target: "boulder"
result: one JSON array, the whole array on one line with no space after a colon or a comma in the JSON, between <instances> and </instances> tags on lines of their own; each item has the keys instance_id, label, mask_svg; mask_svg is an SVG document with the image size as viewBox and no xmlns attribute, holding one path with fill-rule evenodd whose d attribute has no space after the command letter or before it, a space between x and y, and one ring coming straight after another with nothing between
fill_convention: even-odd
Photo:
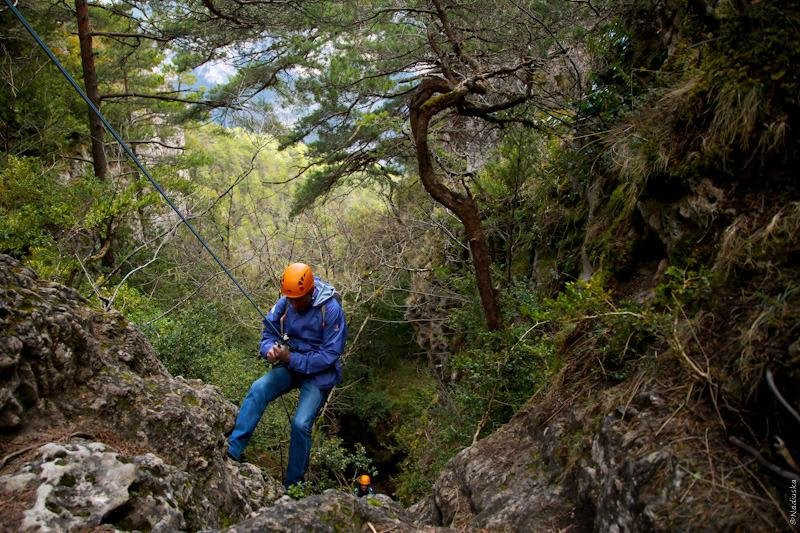
<instances>
[{"instance_id":1,"label":"boulder","mask_svg":"<svg viewBox=\"0 0 800 533\"><path fill-rule=\"evenodd\" d=\"M771 531L782 522L768 502L752 496L757 494L746 473L729 468L737 460L721 431L712 423L686 413L685 406L653 385L643 385L634 394L629 391L631 384L625 383L587 397L579 392L558 406L551 401L525 406L507 425L462 451L447 463L434 485L432 494L408 509L416 524L499 531L654 531L707 529L712 522L714 529ZM715 472L715 464L728 465L724 485Z\"/></svg>"},{"instance_id":2,"label":"boulder","mask_svg":"<svg viewBox=\"0 0 800 533\"><path fill-rule=\"evenodd\" d=\"M53 529L67 531L82 527L92 527L111 524L130 529L158 531L173 531L187 528L182 509L187 503L190 492L188 488L189 476L184 472L167 464L153 453L126 458L98 442L68 444L49 443L37 448L33 459L22 465L16 473L0 476L0 490L4 493L34 493L29 509L23 509L19 528L23 530L42 530Z\"/></svg>"},{"instance_id":3,"label":"boulder","mask_svg":"<svg viewBox=\"0 0 800 533\"><path fill-rule=\"evenodd\" d=\"M414 526L411 518L401 506L385 495L378 495L358 498L353 495L331 489L321 494L312 496L299 500L293 500L285 496L269 507L263 509L249 518L223 531L230 533L255 533L264 531L294 533L316 532L323 533L345 531L359 532L391 531L400 533L414 531L446 531L450 529L431 526Z\"/></svg>"},{"instance_id":4,"label":"boulder","mask_svg":"<svg viewBox=\"0 0 800 533\"><path fill-rule=\"evenodd\" d=\"M10 257L0 255L0 447L4 458L0 466L0 501L15 503L0 507L1 523L16 529L45 530L79 529L104 524L126 528L200 529L234 523L283 495L281 485L253 465L233 463L224 458L225 434L232 427L237 408L215 387L193 380L172 377L159 361L145 336L116 312L95 311L75 290L42 280Z\"/></svg>"}]
</instances>

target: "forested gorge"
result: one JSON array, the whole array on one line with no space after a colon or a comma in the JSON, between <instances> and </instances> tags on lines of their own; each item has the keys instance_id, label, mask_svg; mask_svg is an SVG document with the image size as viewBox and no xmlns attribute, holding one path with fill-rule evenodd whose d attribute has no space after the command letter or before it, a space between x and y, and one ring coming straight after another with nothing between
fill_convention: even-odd
<instances>
[{"instance_id":1,"label":"forested gorge","mask_svg":"<svg viewBox=\"0 0 800 533\"><path fill-rule=\"evenodd\" d=\"M334 389L315 428L309 482L302 497L337 487L348 491L356 474L370 472L378 489L408 506L427 496L451 457L530 412L541 413L536 431L564 412L578 412L553 446L559 483L580 488L583 463L598 452L592 436L606 428L612 411L624 419L644 395L661 398L649 432L629 438L674 455L640 476L642 485L666 487L674 472L687 479L670 503L637 520L641 529L730 528L782 529L795 524L790 492L800 456L800 308L800 193L795 170L800 162L800 3L760 0L497 0L377 0L369 2L307 0L20 0L17 7L264 311L277 299L282 269L291 261L304 261L341 292L349 329L343 384ZM39 277L73 287L101 312L118 311L141 329L170 373L216 385L235 404L266 367L256 358L262 319L140 173L7 7L0 14L0 251L36 271ZM287 456L288 432L285 408L275 401L262 418L247 459L279 479Z\"/></svg>"}]
</instances>

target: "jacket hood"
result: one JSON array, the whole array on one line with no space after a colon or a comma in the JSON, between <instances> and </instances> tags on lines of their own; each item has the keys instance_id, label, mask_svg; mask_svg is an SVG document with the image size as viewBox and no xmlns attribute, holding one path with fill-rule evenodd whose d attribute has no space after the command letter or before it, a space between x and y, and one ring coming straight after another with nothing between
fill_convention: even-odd
<instances>
[{"instance_id":1,"label":"jacket hood","mask_svg":"<svg viewBox=\"0 0 800 533\"><path fill-rule=\"evenodd\" d=\"M315 276L314 278L315 290L314 298L312 304L313 307L319 307L334 297L335 287Z\"/></svg>"}]
</instances>

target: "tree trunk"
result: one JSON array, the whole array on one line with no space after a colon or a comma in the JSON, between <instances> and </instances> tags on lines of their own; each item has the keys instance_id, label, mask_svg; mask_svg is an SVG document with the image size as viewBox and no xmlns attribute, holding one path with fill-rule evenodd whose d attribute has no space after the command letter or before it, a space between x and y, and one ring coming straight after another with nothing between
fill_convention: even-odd
<instances>
[{"instance_id":1,"label":"tree trunk","mask_svg":"<svg viewBox=\"0 0 800 533\"><path fill-rule=\"evenodd\" d=\"M100 98L93 54L93 49L88 7L86 0L75 0L84 84L87 95L99 110L100 104ZM107 161L103 146L104 128L99 118L89 108L88 113L92 152L92 158L95 175L102 180L106 179L108 171Z\"/></svg>"},{"instance_id":2,"label":"tree trunk","mask_svg":"<svg viewBox=\"0 0 800 533\"><path fill-rule=\"evenodd\" d=\"M95 254L88 258L92 261L101 260L102 265L109 268L114 266L115 258L113 247L113 240L115 236L115 217L111 216L107 221L105 236L102 237L98 236L100 240L100 250Z\"/></svg>"},{"instance_id":3,"label":"tree trunk","mask_svg":"<svg viewBox=\"0 0 800 533\"><path fill-rule=\"evenodd\" d=\"M75 4L85 92L99 111L101 102L94 59L91 22L90 22L87 0L75 0ZM99 179L105 181L108 175L108 164L104 148L104 128L99 117L88 107L88 116L91 141L92 159L95 176ZM107 222L107 230L105 236L101 237L100 251L91 258L95 260L100 259L103 266L112 268L115 260L113 247L114 231L114 220L112 216Z\"/></svg>"},{"instance_id":4,"label":"tree trunk","mask_svg":"<svg viewBox=\"0 0 800 533\"><path fill-rule=\"evenodd\" d=\"M464 225L469 242L477 285L485 315L488 329L492 331L498 330L501 325L501 318L499 306L491 277L491 265L489 249L480 221L478 210L474 202L470 199L471 206L461 215L456 214Z\"/></svg>"},{"instance_id":5,"label":"tree trunk","mask_svg":"<svg viewBox=\"0 0 800 533\"><path fill-rule=\"evenodd\" d=\"M463 99L466 94L466 88L460 86L454 89L443 80L436 78L429 78L422 82L415 93L410 106L410 119L413 137L415 142L420 178L425 189L436 201L454 213L463 225L468 238L477 285L488 329L494 331L501 327L501 316L496 294L491 279L491 264L488 244L480 222L480 218L476 203L471 196L452 191L436 178L428 143L428 127L431 118L443 110L454 105Z\"/></svg>"}]
</instances>

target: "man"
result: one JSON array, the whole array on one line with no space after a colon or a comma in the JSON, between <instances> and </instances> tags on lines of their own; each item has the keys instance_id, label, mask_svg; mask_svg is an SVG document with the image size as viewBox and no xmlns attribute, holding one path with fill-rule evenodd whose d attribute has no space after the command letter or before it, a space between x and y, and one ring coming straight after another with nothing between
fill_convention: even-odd
<instances>
[{"instance_id":1,"label":"man","mask_svg":"<svg viewBox=\"0 0 800 533\"><path fill-rule=\"evenodd\" d=\"M243 453L267 405L273 400L294 388L299 388L299 404L292 420L288 463L284 484L286 488L303 480L309 463L312 426L331 389L342 381L340 358L343 352L347 335L345 317L334 288L313 275L311 268L304 263L292 263L284 270L281 283L282 295L265 318L259 354L275 366L252 384L241 405L234 428L228 440L228 457L241 462ZM289 347L278 344L283 333L289 336Z\"/></svg>"},{"instance_id":2,"label":"man","mask_svg":"<svg viewBox=\"0 0 800 533\"><path fill-rule=\"evenodd\" d=\"M358 486L354 489L354 493L357 497L370 496L375 494L375 493L371 485L371 479L369 475L364 474L358 477Z\"/></svg>"}]
</instances>

